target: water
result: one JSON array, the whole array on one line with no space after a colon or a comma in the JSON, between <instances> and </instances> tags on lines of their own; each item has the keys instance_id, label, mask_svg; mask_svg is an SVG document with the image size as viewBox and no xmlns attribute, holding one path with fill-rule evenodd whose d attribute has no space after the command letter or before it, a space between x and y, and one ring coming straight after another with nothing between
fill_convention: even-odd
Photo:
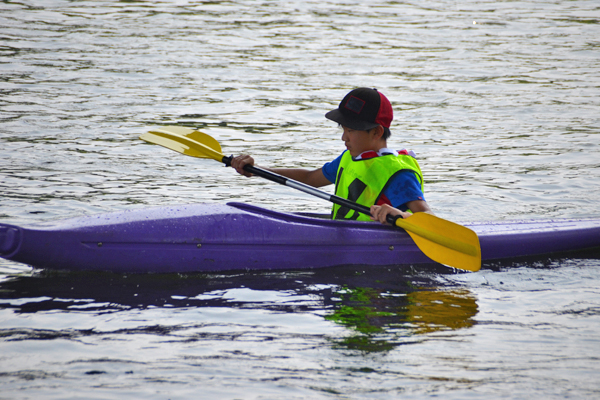
<instances>
[{"instance_id":1,"label":"water","mask_svg":"<svg viewBox=\"0 0 600 400\"><path fill-rule=\"evenodd\" d=\"M210 160L199 160L143 143L136 136L156 126L175 125L198 127L218 138L226 154L251 153L261 165L317 168L341 152L340 130L322 116L356 86L376 86L390 98L396 112L390 145L416 150L425 175L427 200L438 215L455 221L597 217L600 196L599 7L596 1L425 2L295 1L167 2L51 1L0 2L0 222L18 224L104 212L178 203L242 201L285 211L329 211L328 203L260 179L246 179ZM0 260L0 386L3 398L294 399L463 398L595 398L599 397L600 255L591 256L483 266L481 273L457 274L441 269L334 268L325 270L192 275L182 276L48 273Z\"/></svg>"}]
</instances>

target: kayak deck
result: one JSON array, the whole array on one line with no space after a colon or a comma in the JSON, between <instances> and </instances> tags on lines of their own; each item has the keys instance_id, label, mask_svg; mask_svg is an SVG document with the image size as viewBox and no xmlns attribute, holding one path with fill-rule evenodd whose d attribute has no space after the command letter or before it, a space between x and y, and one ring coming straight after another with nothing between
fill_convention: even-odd
<instances>
[{"instance_id":1,"label":"kayak deck","mask_svg":"<svg viewBox=\"0 0 600 400\"><path fill-rule=\"evenodd\" d=\"M419 250L405 231L375 223L351 221L336 221L273 211L242 203L180 205L95 215L44 223L23 227L0 224L0 257L41 268L64 270L103 270L132 273L139 272L176 273L254 269L291 269L314 268L342 265L405 265L434 263ZM584 250L600 246L600 219L576 220L479 222L463 224L479 234L483 261L545 255L562 252Z\"/></svg>"}]
</instances>

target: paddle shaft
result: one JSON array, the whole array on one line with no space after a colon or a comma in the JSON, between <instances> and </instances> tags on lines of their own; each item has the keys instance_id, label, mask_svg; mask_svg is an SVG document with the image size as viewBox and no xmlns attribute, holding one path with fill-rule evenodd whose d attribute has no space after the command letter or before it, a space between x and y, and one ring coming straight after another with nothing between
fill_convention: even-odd
<instances>
[{"instance_id":1,"label":"paddle shaft","mask_svg":"<svg viewBox=\"0 0 600 400\"><path fill-rule=\"evenodd\" d=\"M296 189L334 203L370 216L370 208L341 197L327 193L309 185L302 183L254 166L248 164L243 168L246 171L261 177L286 186ZM233 156L224 156L221 162L230 167ZM388 215L387 220L390 224L395 225L396 220L401 216L394 216Z\"/></svg>"}]
</instances>

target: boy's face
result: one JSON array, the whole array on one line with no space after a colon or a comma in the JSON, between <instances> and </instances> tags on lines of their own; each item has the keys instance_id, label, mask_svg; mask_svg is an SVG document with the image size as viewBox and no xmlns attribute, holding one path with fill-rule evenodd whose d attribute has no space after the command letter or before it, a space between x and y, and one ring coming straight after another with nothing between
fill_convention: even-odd
<instances>
[{"instance_id":1,"label":"boy's face","mask_svg":"<svg viewBox=\"0 0 600 400\"><path fill-rule=\"evenodd\" d=\"M362 153L369 150L378 151L380 148L380 142L375 137L375 129L370 131L360 130L356 130L343 126L342 125L343 131L342 139L345 143L346 147L352 156L352 157L356 157Z\"/></svg>"}]
</instances>

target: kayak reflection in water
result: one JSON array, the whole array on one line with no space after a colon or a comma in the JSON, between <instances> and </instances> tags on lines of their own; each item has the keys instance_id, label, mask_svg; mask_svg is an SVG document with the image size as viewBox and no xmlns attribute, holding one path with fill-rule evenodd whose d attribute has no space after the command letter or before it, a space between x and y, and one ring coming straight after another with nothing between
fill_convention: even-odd
<instances>
[{"instance_id":1,"label":"kayak reflection in water","mask_svg":"<svg viewBox=\"0 0 600 400\"><path fill-rule=\"evenodd\" d=\"M371 352L387 352L403 345L440 337L439 334L471 328L478 312L477 297L466 288L440 286L436 277L445 270L441 267L433 272L430 265L422 270L412 269L407 275L404 269L371 266L365 271L364 267L341 266L337 267L303 271L183 274L118 274L103 272L68 272L44 271L28 276L19 276L0 282L0 310L35 319L34 313L59 314L66 318L94 318L130 310L141 317L146 309L156 313L161 309L197 310L200 314L214 310L260 310L266 313L286 314L291 316L313 314L345 328L345 333L328 337L335 348ZM190 340L197 340L197 325L185 320L163 321L147 321L140 325L136 323L129 328L118 327L116 332L102 328L79 329L3 327L0 331L6 341L44 340L87 337L117 334L158 334L180 340L188 334ZM229 325L224 321L210 325L217 327ZM256 329L255 321L249 321L249 329ZM275 326L273 335L277 335L280 327Z\"/></svg>"},{"instance_id":2,"label":"kayak reflection in water","mask_svg":"<svg viewBox=\"0 0 600 400\"><path fill-rule=\"evenodd\" d=\"M263 168L272 172L314 187L320 187L336 183L335 195L371 208L372 217L346 207L334 204L331 218L369 221L374 220L385 223L388 214L405 218L416 212L432 212L424 197L422 173L414 152L407 150L394 150L387 147L387 140L391 135L390 126L393 119L393 111L389 100L376 89L359 88L351 91L343 99L337 108L325 114L326 118L338 123L343 129L342 139L347 148L337 158L314 170L287 168ZM239 173L249 177L253 175L243 169L247 165L254 165L255 161L250 155L241 155L233 158L231 165Z\"/></svg>"}]
</instances>

